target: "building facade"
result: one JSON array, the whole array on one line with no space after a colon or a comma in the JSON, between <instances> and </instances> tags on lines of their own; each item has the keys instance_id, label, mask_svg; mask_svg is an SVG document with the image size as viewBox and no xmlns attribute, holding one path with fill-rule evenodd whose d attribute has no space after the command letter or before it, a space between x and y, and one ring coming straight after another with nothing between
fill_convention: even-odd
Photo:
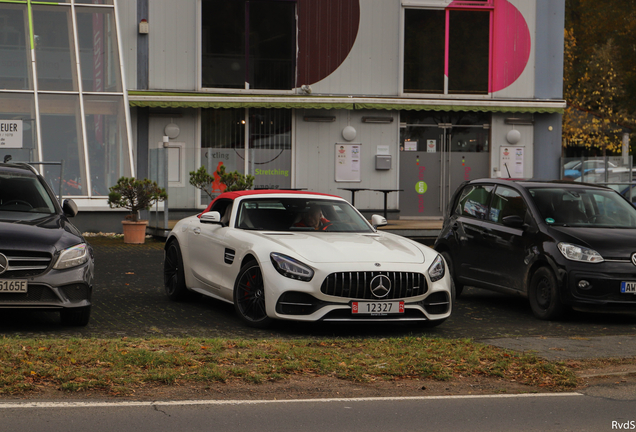
<instances>
[{"instance_id":1,"label":"building facade","mask_svg":"<svg viewBox=\"0 0 636 432\"><path fill-rule=\"evenodd\" d=\"M204 165L211 174L220 166L255 176L256 188L300 188L352 198L351 189L364 189L355 194L355 206L366 213L382 209L386 195L390 218L438 218L460 182L479 177L558 178L561 142L564 0L108 0L47 4L0 0L0 48L11 61L0 64L0 126L21 119L21 138L12 137L10 149L0 143L0 155L32 161L65 160L62 174L63 194L74 197L82 210L81 229L118 231L122 215L107 208L106 191L122 175L151 178L168 185L170 218L196 212L209 202L209 195L189 185L189 173ZM58 166L47 166L51 183L60 178ZM211 192L219 193L223 186L214 182Z\"/></svg>"}]
</instances>

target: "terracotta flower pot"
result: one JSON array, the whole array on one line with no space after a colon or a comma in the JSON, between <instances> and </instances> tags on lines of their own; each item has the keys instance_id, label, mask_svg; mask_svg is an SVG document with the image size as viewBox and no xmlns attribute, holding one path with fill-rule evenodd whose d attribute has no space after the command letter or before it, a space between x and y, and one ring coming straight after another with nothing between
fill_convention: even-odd
<instances>
[{"instance_id":1,"label":"terracotta flower pot","mask_svg":"<svg viewBox=\"0 0 636 432\"><path fill-rule=\"evenodd\" d=\"M126 220L122 221L124 236L124 243L133 244L142 244L145 242L146 228L148 221L139 221L135 222Z\"/></svg>"}]
</instances>

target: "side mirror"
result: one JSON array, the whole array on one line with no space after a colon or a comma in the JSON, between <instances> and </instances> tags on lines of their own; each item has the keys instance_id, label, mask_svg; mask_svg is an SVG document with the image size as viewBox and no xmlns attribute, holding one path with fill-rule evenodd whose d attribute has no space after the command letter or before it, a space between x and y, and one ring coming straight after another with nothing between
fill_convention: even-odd
<instances>
[{"instance_id":1,"label":"side mirror","mask_svg":"<svg viewBox=\"0 0 636 432\"><path fill-rule=\"evenodd\" d=\"M202 214L200 219L201 223L221 224L221 216L219 212L217 211L211 211Z\"/></svg>"},{"instance_id":2,"label":"side mirror","mask_svg":"<svg viewBox=\"0 0 636 432\"><path fill-rule=\"evenodd\" d=\"M524 225L524 221L520 216L516 215L511 215L503 218L502 221L505 226L513 228L522 228Z\"/></svg>"},{"instance_id":3,"label":"side mirror","mask_svg":"<svg viewBox=\"0 0 636 432\"><path fill-rule=\"evenodd\" d=\"M78 212L78 208L76 203L71 199L68 199L64 200L62 205L62 209L64 213L67 217L74 217L76 216Z\"/></svg>"},{"instance_id":4,"label":"side mirror","mask_svg":"<svg viewBox=\"0 0 636 432\"><path fill-rule=\"evenodd\" d=\"M372 215L371 223L374 229L378 227L387 225L387 221L383 216L377 215Z\"/></svg>"}]
</instances>

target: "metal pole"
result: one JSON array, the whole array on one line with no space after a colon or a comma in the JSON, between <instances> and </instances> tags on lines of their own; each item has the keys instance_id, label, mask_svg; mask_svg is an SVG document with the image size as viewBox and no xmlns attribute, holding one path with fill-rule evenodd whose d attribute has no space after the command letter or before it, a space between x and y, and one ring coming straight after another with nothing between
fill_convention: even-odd
<instances>
[{"instance_id":1,"label":"metal pole","mask_svg":"<svg viewBox=\"0 0 636 432\"><path fill-rule=\"evenodd\" d=\"M164 190L168 191L169 178L168 171L168 149L169 139L168 135L163 137L164 145ZM169 211L168 198L164 199L164 222L163 227L166 232L170 228L168 227L169 223L169 214L168 216Z\"/></svg>"},{"instance_id":2,"label":"metal pole","mask_svg":"<svg viewBox=\"0 0 636 432\"><path fill-rule=\"evenodd\" d=\"M63 201L62 195L63 187L62 188L63 183L64 167L64 160L62 159L60 163L60 173L59 192L59 200L61 205Z\"/></svg>"}]
</instances>

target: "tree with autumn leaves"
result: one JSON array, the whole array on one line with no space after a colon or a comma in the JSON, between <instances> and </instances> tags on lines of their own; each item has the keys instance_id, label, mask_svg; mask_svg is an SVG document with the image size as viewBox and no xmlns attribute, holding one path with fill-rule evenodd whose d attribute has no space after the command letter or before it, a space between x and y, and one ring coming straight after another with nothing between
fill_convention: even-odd
<instances>
[{"instance_id":1,"label":"tree with autumn leaves","mask_svg":"<svg viewBox=\"0 0 636 432\"><path fill-rule=\"evenodd\" d=\"M636 76L633 60L636 53L636 0L612 0L601 2L594 0L566 0L566 22L564 56L564 96L568 103L563 119L563 143L566 148L582 148L605 155L621 151L623 131L636 125Z\"/></svg>"}]
</instances>

